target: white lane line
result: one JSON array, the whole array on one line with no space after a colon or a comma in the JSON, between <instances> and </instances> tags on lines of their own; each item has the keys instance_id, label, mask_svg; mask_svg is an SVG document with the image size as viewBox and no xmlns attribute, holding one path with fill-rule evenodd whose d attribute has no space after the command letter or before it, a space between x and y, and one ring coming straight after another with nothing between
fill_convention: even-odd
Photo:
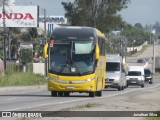
<instances>
[{"instance_id":1,"label":"white lane line","mask_svg":"<svg viewBox=\"0 0 160 120\"><path fill-rule=\"evenodd\" d=\"M18 99L20 98L7 98L9 99L4 99L8 101ZM20 97L24 99L25 98L25 99L29 97L22 97Z\"/></svg>"},{"instance_id":2,"label":"white lane line","mask_svg":"<svg viewBox=\"0 0 160 120\"><path fill-rule=\"evenodd\" d=\"M101 99L113 97L120 95L126 94L131 92L144 90L147 89L151 88L155 88L159 86L160 86L160 83L156 85L151 87L143 88L135 89L128 91L124 91L126 92L119 93L112 95L102 97L90 98L86 98L75 100L71 100L62 102L58 102L54 103L53 102L49 103L41 104L33 106L18 108L17 108L9 110L4 110L7 111L14 111L23 109L32 108L40 107L50 105L56 105L70 103L82 101L96 99Z\"/></svg>"},{"instance_id":3,"label":"white lane line","mask_svg":"<svg viewBox=\"0 0 160 120\"><path fill-rule=\"evenodd\" d=\"M5 99L9 101L10 100L14 100L18 98L7 98L9 99Z\"/></svg>"}]
</instances>

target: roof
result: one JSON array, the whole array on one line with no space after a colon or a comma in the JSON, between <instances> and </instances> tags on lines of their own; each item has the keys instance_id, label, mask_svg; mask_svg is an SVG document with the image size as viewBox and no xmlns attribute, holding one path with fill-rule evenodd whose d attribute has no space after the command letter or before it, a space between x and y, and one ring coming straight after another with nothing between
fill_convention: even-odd
<instances>
[{"instance_id":1,"label":"roof","mask_svg":"<svg viewBox=\"0 0 160 120\"><path fill-rule=\"evenodd\" d=\"M132 71L141 70L145 68L142 66L128 66L128 69Z\"/></svg>"},{"instance_id":2,"label":"roof","mask_svg":"<svg viewBox=\"0 0 160 120\"><path fill-rule=\"evenodd\" d=\"M122 57L118 54L107 54L106 57L106 61L109 62L122 62Z\"/></svg>"},{"instance_id":3,"label":"roof","mask_svg":"<svg viewBox=\"0 0 160 120\"><path fill-rule=\"evenodd\" d=\"M95 28L89 27L72 26L71 26L63 26L55 28L51 37L51 39L68 39L69 37L73 37L71 38L76 37L78 39L84 39L92 37L94 37L95 39L96 35L105 37L100 31Z\"/></svg>"}]
</instances>

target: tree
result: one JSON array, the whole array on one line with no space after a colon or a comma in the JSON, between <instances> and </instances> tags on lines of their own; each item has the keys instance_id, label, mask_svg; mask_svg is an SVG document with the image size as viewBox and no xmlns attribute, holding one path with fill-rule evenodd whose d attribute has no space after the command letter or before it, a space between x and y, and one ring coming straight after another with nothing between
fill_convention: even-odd
<instances>
[{"instance_id":1,"label":"tree","mask_svg":"<svg viewBox=\"0 0 160 120\"><path fill-rule=\"evenodd\" d=\"M37 38L38 35L37 28L29 28L28 32L30 35L32 39L33 39Z\"/></svg>"},{"instance_id":2,"label":"tree","mask_svg":"<svg viewBox=\"0 0 160 120\"><path fill-rule=\"evenodd\" d=\"M139 23L137 23L133 26L140 29L143 29L143 26Z\"/></svg>"},{"instance_id":3,"label":"tree","mask_svg":"<svg viewBox=\"0 0 160 120\"><path fill-rule=\"evenodd\" d=\"M127 4L131 1L129 0L76 0L72 3L73 2L62 2L62 4L66 12L65 16L66 16L70 24L74 26L89 26L98 28L100 30L105 33L109 32L111 29L115 28L122 23L122 19L120 15L117 15L117 11L118 12L127 7Z\"/></svg>"},{"instance_id":4,"label":"tree","mask_svg":"<svg viewBox=\"0 0 160 120\"><path fill-rule=\"evenodd\" d=\"M140 29L136 27L127 26L122 32L122 35L126 36L128 41L126 42L128 42L128 46L134 46L132 44L135 39L137 41L133 44L136 46L138 46L142 44L146 41L149 41L150 39L150 33L148 32L146 32L142 29Z\"/></svg>"}]
</instances>

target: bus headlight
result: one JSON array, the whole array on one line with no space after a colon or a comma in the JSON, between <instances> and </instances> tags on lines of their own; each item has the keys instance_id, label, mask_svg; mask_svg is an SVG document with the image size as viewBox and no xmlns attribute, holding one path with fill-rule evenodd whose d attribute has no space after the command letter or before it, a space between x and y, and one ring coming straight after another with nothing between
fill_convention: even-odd
<instances>
[{"instance_id":1,"label":"bus headlight","mask_svg":"<svg viewBox=\"0 0 160 120\"><path fill-rule=\"evenodd\" d=\"M87 82L89 82L95 79L95 77L91 78L86 79Z\"/></svg>"}]
</instances>

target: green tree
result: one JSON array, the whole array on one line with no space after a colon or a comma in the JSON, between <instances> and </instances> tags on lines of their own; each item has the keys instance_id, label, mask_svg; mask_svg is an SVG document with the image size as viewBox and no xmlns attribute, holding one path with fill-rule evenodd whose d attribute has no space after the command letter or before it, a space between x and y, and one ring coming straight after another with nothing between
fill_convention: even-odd
<instances>
[{"instance_id":1,"label":"green tree","mask_svg":"<svg viewBox=\"0 0 160 120\"><path fill-rule=\"evenodd\" d=\"M62 2L62 6L63 5L66 12L65 16L66 16L70 24L74 26L88 26L95 27L102 31L102 32L106 33L113 29L113 28L117 28L117 26L121 25L122 21L122 19L120 15L117 15L117 11L118 12L127 7L127 4L131 1L129 0L76 0L73 2Z\"/></svg>"},{"instance_id":2,"label":"green tree","mask_svg":"<svg viewBox=\"0 0 160 120\"><path fill-rule=\"evenodd\" d=\"M136 46L138 46L142 44L146 41L149 41L150 39L150 33L146 32L142 29L136 27L128 26L122 31L122 35L126 36L128 41L127 44L128 42L128 46L133 46L133 41L136 40L136 42L134 44Z\"/></svg>"},{"instance_id":3,"label":"green tree","mask_svg":"<svg viewBox=\"0 0 160 120\"><path fill-rule=\"evenodd\" d=\"M38 37L38 35L37 28L29 28L28 32L30 35L32 39L34 39Z\"/></svg>"},{"instance_id":4,"label":"green tree","mask_svg":"<svg viewBox=\"0 0 160 120\"><path fill-rule=\"evenodd\" d=\"M137 23L133 26L140 29L143 29L143 26L139 23Z\"/></svg>"}]
</instances>

